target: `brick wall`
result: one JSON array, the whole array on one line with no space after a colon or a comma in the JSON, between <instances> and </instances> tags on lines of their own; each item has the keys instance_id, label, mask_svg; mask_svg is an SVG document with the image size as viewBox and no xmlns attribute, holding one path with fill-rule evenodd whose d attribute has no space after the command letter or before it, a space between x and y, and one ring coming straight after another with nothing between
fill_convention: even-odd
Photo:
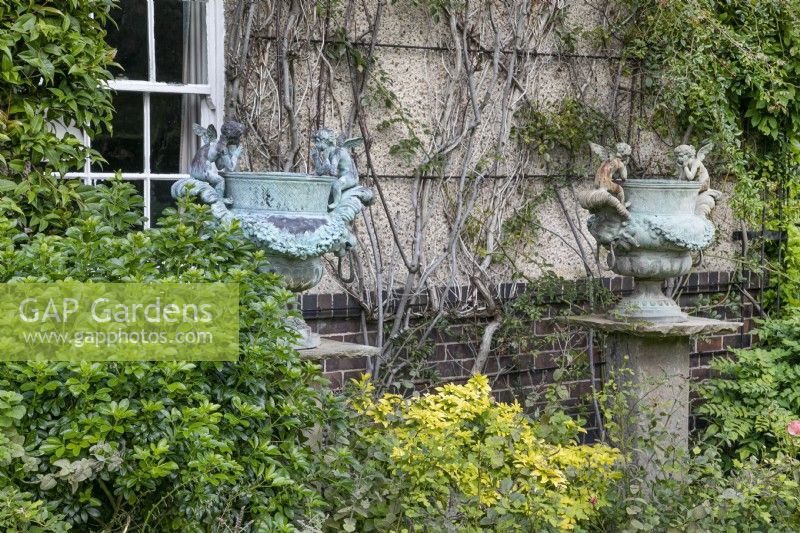
<instances>
[{"instance_id":1,"label":"brick wall","mask_svg":"<svg viewBox=\"0 0 800 533\"><path fill-rule=\"evenodd\" d=\"M553 303L541 318L530 324L530 334L508 342L496 341L483 371L491 380L496 397L504 401L515 399L522 401L543 384L551 382L555 371L564 365L565 348L576 354L588 353L588 335L574 332L565 341L562 328L552 318L558 314L558 304ZM748 347L751 342L750 330L753 325L753 303L741 295L731 280L732 274L727 272L702 272L691 274L679 298L682 307L691 307L705 316L742 321L746 323L739 333L692 340L691 361L691 378L699 380L710 376L709 363L713 357L728 353L729 348ZM483 322L480 318L455 324L433 334L430 355L425 363L432 377L416 379L413 384L420 390L446 382L464 382L469 375L480 340ZM377 324L363 318L358 302L345 294L310 294L302 297L303 314L310 326L322 336L336 340L374 345ZM369 370L371 362L366 358L323 361L323 371L334 389ZM586 404L580 399L591 391L591 378L586 355L568 373L565 381L571 396L565 403L579 410ZM632 278L614 277L602 279L604 286L619 294L625 294L633 288ZM758 276L745 274L739 283L757 299L764 282ZM526 289L523 284L504 284L497 288L501 300L508 300ZM597 388L601 385L603 373L601 346L595 346ZM452 291L455 296L467 293L463 291ZM695 428L696 420L692 416L691 425ZM421 307L425 302L414 302Z\"/></svg>"}]
</instances>

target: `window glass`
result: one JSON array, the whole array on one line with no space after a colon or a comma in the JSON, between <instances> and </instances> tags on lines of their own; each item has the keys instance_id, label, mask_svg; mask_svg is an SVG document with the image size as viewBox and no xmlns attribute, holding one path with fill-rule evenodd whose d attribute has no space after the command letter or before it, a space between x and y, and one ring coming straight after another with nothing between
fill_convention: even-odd
<instances>
[{"instance_id":1,"label":"window glass","mask_svg":"<svg viewBox=\"0 0 800 533\"><path fill-rule=\"evenodd\" d=\"M112 135L106 133L96 136L92 141L92 147L99 151L107 161L100 169L96 163L92 165L92 171L101 171L114 172L118 170L125 172L143 172L144 151L143 118L143 97L142 93L120 92L113 96L115 111L112 123Z\"/></svg>"},{"instance_id":2,"label":"window glass","mask_svg":"<svg viewBox=\"0 0 800 533\"><path fill-rule=\"evenodd\" d=\"M114 67L110 69L116 79L148 80L147 2L143 0L119 0L116 8L112 9L111 15L115 23L109 21L106 27L107 33L106 41L117 50L115 60L122 68Z\"/></svg>"},{"instance_id":3,"label":"window glass","mask_svg":"<svg viewBox=\"0 0 800 533\"><path fill-rule=\"evenodd\" d=\"M150 98L151 128L151 171L155 173L176 173L180 171L180 150L182 131L182 125L183 95L177 94L159 94L153 93Z\"/></svg>"},{"instance_id":4,"label":"window glass","mask_svg":"<svg viewBox=\"0 0 800 533\"><path fill-rule=\"evenodd\" d=\"M191 161L201 142L192 130L192 125L221 120L221 113L210 104L218 98L222 100L222 79L209 77L209 63L211 55L220 64L223 59L223 43L217 41L218 32L208 33L210 24L222 26L224 22L218 14L211 22L205 17L222 12L223 0L115 0L111 16L116 23L108 22L106 39L117 51L115 60L122 66L111 70L116 79L109 84L116 92L113 97L115 108L112 134L98 135L90 140L92 146L108 161L103 164L91 163L88 174L77 169L72 173L102 184L106 178L106 173L121 172L123 179L131 180L144 197L145 210L150 216L150 223L155 223L165 208L173 204L170 193L171 184L181 175L188 174ZM173 84L201 86L183 88Z\"/></svg>"},{"instance_id":5,"label":"window glass","mask_svg":"<svg viewBox=\"0 0 800 533\"><path fill-rule=\"evenodd\" d=\"M161 82L195 84L207 83L206 7L204 0L155 0L155 25L154 29L155 41L156 80Z\"/></svg>"}]
</instances>

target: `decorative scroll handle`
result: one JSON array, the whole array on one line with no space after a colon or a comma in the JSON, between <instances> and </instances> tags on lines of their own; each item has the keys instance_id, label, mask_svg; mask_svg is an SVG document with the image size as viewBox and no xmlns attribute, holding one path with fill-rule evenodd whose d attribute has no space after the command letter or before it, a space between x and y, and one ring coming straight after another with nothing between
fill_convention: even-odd
<instances>
[{"instance_id":1,"label":"decorative scroll handle","mask_svg":"<svg viewBox=\"0 0 800 533\"><path fill-rule=\"evenodd\" d=\"M700 251L699 249L698 257L692 262L692 266L693 268L697 268L701 266L703 264L704 260L704 254L702 248Z\"/></svg>"},{"instance_id":2,"label":"decorative scroll handle","mask_svg":"<svg viewBox=\"0 0 800 533\"><path fill-rule=\"evenodd\" d=\"M349 275L345 277L342 270L343 256L337 256L337 273L342 282L347 283L352 283L355 279L355 270L353 267L353 254L352 249L347 250L347 255L350 266L350 270Z\"/></svg>"}]
</instances>

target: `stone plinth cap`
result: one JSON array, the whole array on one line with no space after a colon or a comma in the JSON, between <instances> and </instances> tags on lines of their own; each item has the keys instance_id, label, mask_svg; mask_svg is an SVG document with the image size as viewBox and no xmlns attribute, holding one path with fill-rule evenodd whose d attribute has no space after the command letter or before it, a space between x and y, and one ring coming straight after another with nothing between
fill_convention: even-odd
<instances>
[{"instance_id":1,"label":"stone plinth cap","mask_svg":"<svg viewBox=\"0 0 800 533\"><path fill-rule=\"evenodd\" d=\"M379 354L380 349L372 346L343 342L322 338L319 346L315 348L299 350L301 359L315 361L320 361L328 359L343 359L370 356L375 356Z\"/></svg>"},{"instance_id":2,"label":"stone plinth cap","mask_svg":"<svg viewBox=\"0 0 800 533\"><path fill-rule=\"evenodd\" d=\"M743 324L739 322L723 321L714 319L695 317L690 317L685 321L681 322L665 321L656 322L630 319L621 319L603 315L583 315L581 316L567 316L556 320L574 325L611 333L626 333L634 336L647 337L681 337L704 336L722 333L736 332Z\"/></svg>"}]
</instances>

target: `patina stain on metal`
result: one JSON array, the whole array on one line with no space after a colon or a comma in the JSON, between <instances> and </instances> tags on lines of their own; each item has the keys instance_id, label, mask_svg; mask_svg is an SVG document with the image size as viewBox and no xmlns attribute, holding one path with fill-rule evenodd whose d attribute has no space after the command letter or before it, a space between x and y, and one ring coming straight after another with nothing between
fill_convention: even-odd
<instances>
[{"instance_id":1,"label":"patina stain on metal","mask_svg":"<svg viewBox=\"0 0 800 533\"><path fill-rule=\"evenodd\" d=\"M217 140L214 128L210 125L207 129L197 128L197 134L203 134L204 144L195 158L198 162L205 160L192 175L173 184L172 194L175 198L188 194L209 205L215 216L224 222L238 221L246 235L267 254L270 270L283 276L288 287L295 292L301 292L318 284L325 271L320 259L323 254L331 252L340 257L346 255L357 244L352 225L356 217L375 198L371 190L359 184L358 174L349 150L360 143L360 139L337 139L330 129L320 130L315 136L311 155L316 174L273 172L236 172L235 166L242 149L238 143L241 135L230 137L234 140L228 145L225 138ZM293 317L289 323L298 334L297 349L318 347L320 340L300 317ZM220 129L224 132L240 132L238 123L227 123Z\"/></svg>"}]
</instances>

